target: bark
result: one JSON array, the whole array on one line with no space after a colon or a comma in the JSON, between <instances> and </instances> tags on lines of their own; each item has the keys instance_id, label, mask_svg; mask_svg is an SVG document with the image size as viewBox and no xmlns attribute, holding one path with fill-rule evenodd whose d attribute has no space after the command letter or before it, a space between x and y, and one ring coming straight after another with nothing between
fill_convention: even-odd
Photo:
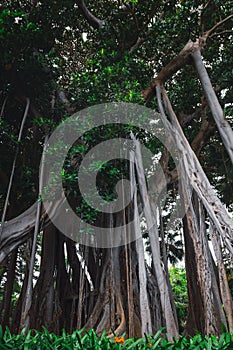
<instances>
[{"instance_id":1,"label":"bark","mask_svg":"<svg viewBox=\"0 0 233 350\"><path fill-rule=\"evenodd\" d=\"M200 297L202 301L204 315L205 325L200 325L200 331L207 333L221 333L221 323L227 323L223 314L221 306L221 300L218 289L216 287L216 281L207 242L202 211L200 203L203 203L211 220L217 227L218 232L224 241L224 245L232 255L232 222L224 207L212 189L204 172L200 164L183 133L179 123L173 110L165 90L163 90L163 98L171 123L167 120L163 106L160 91L160 87L158 84L157 89L157 94L161 115L163 119L165 127L170 130L170 134L174 139L175 146L178 151L180 163L180 182L182 183L183 193L185 200L185 205L188 229L192 238L195 258L195 263L197 267L196 273L198 278L198 285L201 292ZM196 212L192 206L192 195L193 188L198 198L198 212ZM195 323L195 314L191 313ZM224 220L224 226L222 223Z\"/></svg>"},{"instance_id":2,"label":"bark","mask_svg":"<svg viewBox=\"0 0 233 350\"><path fill-rule=\"evenodd\" d=\"M215 125L214 125L206 120L204 120L200 129L198 133L194 139L191 144L191 146L193 150L199 159L199 156L201 152L202 148L203 149L210 137L211 136L215 134L216 129Z\"/></svg>"},{"instance_id":3,"label":"bark","mask_svg":"<svg viewBox=\"0 0 233 350\"><path fill-rule=\"evenodd\" d=\"M24 127L28 115L30 104L30 100L28 97L26 100L26 104L23 116L21 123L17 141L18 142L17 145L16 151L13 163L8 187L4 205L1 219L0 234L0 241L1 241L7 212L8 204L9 206L9 201L13 179L15 171L16 163L19 150L19 145L21 140Z\"/></svg>"},{"instance_id":4,"label":"bark","mask_svg":"<svg viewBox=\"0 0 233 350\"><path fill-rule=\"evenodd\" d=\"M138 258L139 274L139 279L140 301L140 305L141 327L141 334L147 334L152 333L152 328L150 310L148 297L147 288L147 278L145 266L145 262L144 249L142 238L139 238L136 243L137 249Z\"/></svg>"},{"instance_id":5,"label":"bark","mask_svg":"<svg viewBox=\"0 0 233 350\"><path fill-rule=\"evenodd\" d=\"M11 301L13 290L15 275L16 264L18 252L18 248L11 253L9 265L7 275L7 281L5 285L4 296L2 303L3 301L3 317L1 323L3 327L4 328L9 325L10 321L11 308L12 306Z\"/></svg>"},{"instance_id":6,"label":"bark","mask_svg":"<svg viewBox=\"0 0 233 350\"><path fill-rule=\"evenodd\" d=\"M212 287L216 285L216 281L212 265L212 261L210 260L209 247L207 241L203 215L199 201L195 194L194 197L196 209L191 202L186 214L188 229L192 239L195 256L195 263L197 267L197 280L200 291L201 301L203 308L204 321L202 325L202 329L197 329L204 334L220 334L222 329L222 323L226 325L226 320L222 311L219 293L220 292Z\"/></svg>"},{"instance_id":7,"label":"bark","mask_svg":"<svg viewBox=\"0 0 233 350\"><path fill-rule=\"evenodd\" d=\"M228 21L233 17L233 15L232 14L218 22L210 29L201 36L200 41L202 41L205 45L205 43L208 38L209 37L215 33L218 28Z\"/></svg>"},{"instance_id":8,"label":"bark","mask_svg":"<svg viewBox=\"0 0 233 350\"><path fill-rule=\"evenodd\" d=\"M93 15L88 9L84 1L85 0L79 0L78 3L77 3L83 15L88 22L93 28L98 29L104 27L105 23L105 21L101 20Z\"/></svg>"},{"instance_id":9,"label":"bark","mask_svg":"<svg viewBox=\"0 0 233 350\"><path fill-rule=\"evenodd\" d=\"M156 333L164 324L163 318L162 315L162 308L159 295L159 289L156 277L154 271L154 264L152 264L152 268L151 268L147 265L146 264L147 284L148 298L150 309L152 328L152 333Z\"/></svg>"},{"instance_id":10,"label":"bark","mask_svg":"<svg viewBox=\"0 0 233 350\"><path fill-rule=\"evenodd\" d=\"M156 86L159 84L164 84L168 78L171 78L173 74L174 74L186 65L191 63L191 54L195 49L195 48L198 44L198 42L194 43L193 41L189 40L188 42L176 57L169 62L152 81L149 87L146 89L142 91L144 99L147 104L152 98L156 92Z\"/></svg>"},{"instance_id":11,"label":"bark","mask_svg":"<svg viewBox=\"0 0 233 350\"><path fill-rule=\"evenodd\" d=\"M35 224L32 244L31 255L30 263L29 268L29 275L27 288L23 305L23 309L21 319L21 329L26 328L26 330L29 330L30 326L30 322L29 311L31 307L32 302L33 284L33 275L35 260L36 250L37 240L39 232L40 226L40 222L42 203L40 199L40 197L42 193L42 188L44 172L44 160L42 156L42 160L41 164L42 164L39 181L39 197L37 207L36 219ZM44 146L44 150L43 154L44 154L46 145L48 140L47 136L45 139Z\"/></svg>"},{"instance_id":12,"label":"bark","mask_svg":"<svg viewBox=\"0 0 233 350\"><path fill-rule=\"evenodd\" d=\"M115 295L116 291L115 278L114 272L113 253L113 248L110 248L110 271L109 276L110 286L109 290L110 308L110 325L113 330L115 327ZM112 236L113 218L111 214L110 215L110 234L112 238Z\"/></svg>"},{"instance_id":13,"label":"bark","mask_svg":"<svg viewBox=\"0 0 233 350\"><path fill-rule=\"evenodd\" d=\"M18 333L20 328L20 324L22 309L23 300L25 295L27 284L29 273L29 261L26 260L26 263L24 276L23 283L20 293L14 312L12 316L12 322L10 325L10 327L13 333Z\"/></svg>"},{"instance_id":14,"label":"bark","mask_svg":"<svg viewBox=\"0 0 233 350\"><path fill-rule=\"evenodd\" d=\"M76 326L78 330L79 328L80 330L82 321L82 316L83 300L84 296L85 278L85 264L84 266L80 266L80 270L79 277L80 277L79 284L79 295L78 300L77 317L77 322ZM86 253L89 247L84 247Z\"/></svg>"},{"instance_id":15,"label":"bark","mask_svg":"<svg viewBox=\"0 0 233 350\"><path fill-rule=\"evenodd\" d=\"M209 36L215 32L217 28L222 25L233 17L233 15L230 15L214 25L211 29L204 33L194 42L190 39L184 47L177 55L177 56L170 61L160 72L157 77L152 79L150 86L146 89L142 91L143 96L146 103L148 103L156 93L156 87L159 83L162 85L177 72L182 68L188 64L192 64L193 55L197 50L201 51L206 44L206 40L207 40Z\"/></svg>"},{"instance_id":16,"label":"bark","mask_svg":"<svg viewBox=\"0 0 233 350\"><path fill-rule=\"evenodd\" d=\"M134 210L134 220L135 224L134 226L135 232L140 232L135 237L140 237L136 242L136 247L138 259L139 289L140 306L141 326L141 334L147 334L152 333L152 328L150 310L147 289L147 278L145 264L145 260L144 247L140 225L140 221L137 202L137 194L134 194L133 198ZM134 167L134 160L132 156L131 157L130 170L130 174L132 189L136 189L136 183ZM133 190L132 193L133 195Z\"/></svg>"},{"instance_id":17,"label":"bark","mask_svg":"<svg viewBox=\"0 0 233 350\"><path fill-rule=\"evenodd\" d=\"M215 253L217 261L220 288L222 300L224 306L224 310L227 317L229 332L233 327L233 318L232 303L232 299L230 290L227 278L227 275L223 260L221 242L220 238L217 233L211 225L210 229L210 233L211 239L213 243L213 247L215 248Z\"/></svg>"},{"instance_id":18,"label":"bark","mask_svg":"<svg viewBox=\"0 0 233 350\"><path fill-rule=\"evenodd\" d=\"M186 181L186 187L193 188L202 202L210 218L216 227L224 242L224 244L232 256L233 252L232 241L233 243L233 223L228 212L218 197L210 184L208 179L195 154L191 148L189 143L184 135L180 125L171 105L165 90L163 90L163 95L166 105L168 113L172 122L173 123L168 122L161 100L161 90L158 84L157 90L159 106L164 124L172 138L179 155L180 165L180 178Z\"/></svg>"},{"instance_id":19,"label":"bark","mask_svg":"<svg viewBox=\"0 0 233 350\"><path fill-rule=\"evenodd\" d=\"M22 244L32 235L35 225L36 216L38 203L34 203L31 207L17 217L6 222L4 224L0 241L0 263L7 257L9 253ZM50 217L56 216L59 212L59 208L62 202L63 201L58 201L55 205L51 206L47 211ZM40 219L42 226L42 228L46 226L49 222L47 214L42 210Z\"/></svg>"},{"instance_id":20,"label":"bark","mask_svg":"<svg viewBox=\"0 0 233 350\"><path fill-rule=\"evenodd\" d=\"M31 233L33 228L35 224L36 210L36 203L26 211L20 215L16 218L9 221L10 222L5 222L4 227L1 238L0 245L0 262L2 262L8 255L11 252L21 244L23 244Z\"/></svg>"},{"instance_id":21,"label":"bark","mask_svg":"<svg viewBox=\"0 0 233 350\"><path fill-rule=\"evenodd\" d=\"M198 47L192 54L193 60L201 82L203 89L204 89L209 106L218 129L224 145L227 151L233 164L233 131L230 125L225 118L224 114L215 92L212 86L209 76L202 60L201 53Z\"/></svg>"},{"instance_id":22,"label":"bark","mask_svg":"<svg viewBox=\"0 0 233 350\"><path fill-rule=\"evenodd\" d=\"M148 195L146 187L145 177L142 162L140 149L138 141L134 139L136 150L136 166L138 178L139 186L144 206L144 212L147 223L147 225L151 247L154 266L155 273L157 278L160 295L160 300L166 324L168 336L171 341L174 337L178 337L178 326L176 322L176 317L172 308L172 304L170 298L169 290L166 279L165 272L161 263L160 255L159 238L156 219L153 214L151 209Z\"/></svg>"},{"instance_id":23,"label":"bark","mask_svg":"<svg viewBox=\"0 0 233 350\"><path fill-rule=\"evenodd\" d=\"M132 275L131 262L130 245L125 245L124 248L125 257L126 271L127 294L128 314L128 325L129 333L128 331L129 337L133 337L134 331L134 324L133 320L134 310L133 296L132 283ZM127 233L124 234L127 235Z\"/></svg>"},{"instance_id":24,"label":"bark","mask_svg":"<svg viewBox=\"0 0 233 350\"><path fill-rule=\"evenodd\" d=\"M42 325L46 326L48 330L52 330L53 328L54 297L55 290L54 289L54 285L55 281L54 277L55 269L55 257L57 250L57 235L56 228L51 224L43 230L42 248L42 252L40 268L40 274L33 291L33 300L32 305L30 311L30 319L32 328L41 329Z\"/></svg>"},{"instance_id":25,"label":"bark","mask_svg":"<svg viewBox=\"0 0 233 350\"><path fill-rule=\"evenodd\" d=\"M168 262L167 252L165 240L165 235L163 221L160 203L158 203L159 205L158 211L160 224L160 234L162 247L161 252L162 250L162 258L163 264L165 271L166 279L169 291L170 298L174 316L175 318L176 323L178 326L178 321L175 304L173 296L172 286L171 286L169 273ZM154 202L151 198L151 205L152 209L154 206L154 215L156 215L155 206Z\"/></svg>"},{"instance_id":26,"label":"bark","mask_svg":"<svg viewBox=\"0 0 233 350\"><path fill-rule=\"evenodd\" d=\"M0 117L1 119L4 115L4 113L7 101L8 97L7 96L4 100L1 108Z\"/></svg>"},{"instance_id":27,"label":"bark","mask_svg":"<svg viewBox=\"0 0 233 350\"><path fill-rule=\"evenodd\" d=\"M188 297L189 302L188 305L188 314L186 323L185 328L185 334L195 335L196 331L197 330L203 334L204 334L204 319L205 319L202 299L201 292L199 285L195 255L194 244L190 232L186 215L183 220L184 239L185 245L185 262L187 283Z\"/></svg>"}]
</instances>

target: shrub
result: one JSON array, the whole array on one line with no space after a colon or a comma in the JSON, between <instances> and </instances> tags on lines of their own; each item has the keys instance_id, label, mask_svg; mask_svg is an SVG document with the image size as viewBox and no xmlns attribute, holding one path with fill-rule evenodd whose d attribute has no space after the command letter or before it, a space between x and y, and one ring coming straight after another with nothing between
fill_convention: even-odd
<instances>
[{"instance_id":1,"label":"shrub","mask_svg":"<svg viewBox=\"0 0 233 350\"><path fill-rule=\"evenodd\" d=\"M224 333L219 337L212 335L208 337L198 334L191 338L181 336L173 342L168 342L166 335L163 339L160 334L164 329L159 330L155 335L149 335L139 339L134 338L126 339L122 336L117 336L114 338L107 338L106 333L99 336L92 330L86 332L83 330L76 330L71 334L69 334L64 330L60 336L53 333L49 333L45 327L42 332L31 330L27 333L24 331L17 335L12 334L8 328L4 331L0 326L0 349L31 350L43 350L47 349L56 350L62 350L66 349L71 350L75 349L76 350L95 350L99 349L103 350L116 349L130 349L134 350L141 349L168 349L172 350L179 349L212 350L210 349L220 350L233 349L233 336L228 333Z\"/></svg>"}]
</instances>

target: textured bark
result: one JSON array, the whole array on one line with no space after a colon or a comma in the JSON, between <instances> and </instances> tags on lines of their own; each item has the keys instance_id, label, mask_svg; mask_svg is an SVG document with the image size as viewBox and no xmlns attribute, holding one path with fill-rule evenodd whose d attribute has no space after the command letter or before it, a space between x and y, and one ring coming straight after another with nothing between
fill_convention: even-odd
<instances>
[{"instance_id":1,"label":"textured bark","mask_svg":"<svg viewBox=\"0 0 233 350\"><path fill-rule=\"evenodd\" d=\"M210 230L210 234L214 249L216 257L218 269L219 279L219 280L222 302L224 306L224 310L227 317L229 332L233 327L233 316L232 303L232 299L230 290L227 278L227 275L226 270L224 264L222 252L221 240L217 233L213 228L211 225Z\"/></svg>"},{"instance_id":2,"label":"textured bark","mask_svg":"<svg viewBox=\"0 0 233 350\"><path fill-rule=\"evenodd\" d=\"M136 183L134 165L134 158L132 152L131 153L130 174L132 190L133 199L134 217L135 222L134 227L136 233L136 237L140 237L136 242L136 247L138 259L138 264L139 286L140 309L141 323L141 334L147 334L152 333L152 329L151 318L149 303L147 289L147 277L145 263L145 259L144 248L141 230L140 225L140 221L138 208L137 201L137 194L133 195L133 191L136 187Z\"/></svg>"},{"instance_id":3,"label":"textured bark","mask_svg":"<svg viewBox=\"0 0 233 350\"><path fill-rule=\"evenodd\" d=\"M220 334L222 330L222 323L226 325L226 320L222 311L219 293L219 290L212 287L216 285L216 281L213 268L212 267L212 261L210 260L209 247L207 243L205 228L203 225L204 219L200 210L200 202L194 194L195 206L194 208L192 203L186 212L188 230L192 239L195 256L195 262L197 269L197 283L200 290L201 303L203 306L203 320L202 329L200 331L204 334Z\"/></svg>"},{"instance_id":4,"label":"textured bark","mask_svg":"<svg viewBox=\"0 0 233 350\"><path fill-rule=\"evenodd\" d=\"M17 217L8 221L4 223L0 243L0 264L7 256L11 252L20 245L21 245L32 235L34 230L37 210L38 203L34 203L31 207ZM59 212L59 207L62 201L58 201L55 206L51 206L47 211L50 218L57 215ZM47 227L45 226L49 223L48 216L42 211L40 219L42 227Z\"/></svg>"},{"instance_id":5,"label":"textured bark","mask_svg":"<svg viewBox=\"0 0 233 350\"><path fill-rule=\"evenodd\" d=\"M2 325L5 330L5 327L9 325L11 310L11 301L14 283L15 276L16 262L17 260L18 248L11 253L9 265L7 273L7 281L5 285L4 297L2 301L3 305L1 312L3 315L1 322Z\"/></svg>"},{"instance_id":6,"label":"textured bark","mask_svg":"<svg viewBox=\"0 0 233 350\"><path fill-rule=\"evenodd\" d=\"M0 234L0 242L2 239L2 234L4 227L6 217L9 201L11 191L16 164L18 154L19 150L19 145L20 141L21 141L25 123L28 115L30 104L30 100L28 97L26 100L26 104L23 116L21 123L17 141L18 141L15 155L13 163L10 177L8 187L4 205L1 219Z\"/></svg>"},{"instance_id":7,"label":"textured bark","mask_svg":"<svg viewBox=\"0 0 233 350\"><path fill-rule=\"evenodd\" d=\"M45 229L43 233L42 248L42 253L41 260L40 273L39 277L33 291L33 300L32 305L30 311L31 324L36 328L40 329L42 325L45 325L48 329L52 331L53 327L54 298L54 288L55 278L54 274L55 270L55 256L57 249L57 233L55 227L51 224Z\"/></svg>"},{"instance_id":8,"label":"textured bark","mask_svg":"<svg viewBox=\"0 0 233 350\"><path fill-rule=\"evenodd\" d=\"M38 200L37 206L37 210L33 236L32 243L31 255L30 259L29 272L28 283L24 301L23 304L23 308L21 318L21 329L26 328L26 330L29 330L30 326L30 322L29 311L31 307L32 302L33 286L33 273L34 269L36 252L37 240L39 232L40 226L40 220L41 214L42 204L41 200ZM44 159L42 156L42 164L39 181L39 199L42 193L42 188L44 172ZM44 151L45 153L46 145L48 140L47 136L45 139L44 146Z\"/></svg>"},{"instance_id":9,"label":"textured bark","mask_svg":"<svg viewBox=\"0 0 233 350\"><path fill-rule=\"evenodd\" d=\"M224 114L215 92L212 86L209 76L202 60L201 53L198 47L192 54L193 60L201 82L203 88L205 92L208 103L212 113L214 119L217 126L223 142L226 149L228 153L232 163L233 163L233 131L231 127L225 118Z\"/></svg>"},{"instance_id":10,"label":"textured bark","mask_svg":"<svg viewBox=\"0 0 233 350\"><path fill-rule=\"evenodd\" d=\"M23 284L21 289L20 293L14 312L12 316L12 322L8 325L12 331L14 333L18 333L20 329L20 324L22 309L23 300L26 292L27 283L29 274L29 269L28 267L29 263L30 262L26 261L26 270L24 274Z\"/></svg>"},{"instance_id":11,"label":"textured bark","mask_svg":"<svg viewBox=\"0 0 233 350\"><path fill-rule=\"evenodd\" d=\"M9 222L5 222L4 227L1 238L0 245L0 262L2 262L8 255L11 252L21 244L22 244L27 240L33 229L35 224L36 210L37 203L36 203L23 213L14 219L10 220Z\"/></svg>"},{"instance_id":12,"label":"textured bark","mask_svg":"<svg viewBox=\"0 0 233 350\"><path fill-rule=\"evenodd\" d=\"M232 244L233 240L233 222L230 217L230 216L225 207L221 202L210 184L208 179L196 156L191 148L189 143L185 137L177 118L173 110L165 90L163 88L163 96L169 116L172 122L173 123L168 122L161 100L160 92L161 94L160 86L157 86L157 91L160 111L164 124L172 138L171 144L175 143L175 146L179 154L180 166L180 178L185 181L185 185L191 194L191 189L192 187L202 202L210 218L213 222L222 238L225 246L233 257L233 248Z\"/></svg>"},{"instance_id":13,"label":"textured bark","mask_svg":"<svg viewBox=\"0 0 233 350\"><path fill-rule=\"evenodd\" d=\"M199 287L199 283L198 279L197 268L195 258L195 253L193 241L191 235L190 237L190 232L186 216L185 216L183 220L184 239L185 245L185 262L187 283L188 295L188 301L189 299L188 308L188 314L185 329L185 333L190 335L194 335L197 330L203 334L204 334L204 312L202 300L201 291Z\"/></svg>"},{"instance_id":14,"label":"textured bark","mask_svg":"<svg viewBox=\"0 0 233 350\"><path fill-rule=\"evenodd\" d=\"M179 174L182 185L186 214L188 231L192 239L195 259L196 269L194 272L197 276L198 286L201 292L200 296L204 314L204 330L202 324L200 324L201 329L198 330L205 333L221 333L221 323L226 323L226 319L221 307L221 300L213 268L206 236L202 205L204 206L210 219L214 223L219 234L224 242L224 246L228 249L230 255L232 258L232 236L233 226L232 221L226 210L212 189L206 176L199 162L185 137L171 105L165 90L163 90L163 98L171 123L167 121L160 94L160 87L158 84L157 89L157 93L160 111L165 125L168 129L173 137L173 141L178 152L180 164ZM192 206L193 190L195 191L194 195L198 204L196 209ZM197 322L196 315L191 311L190 315L194 322Z\"/></svg>"},{"instance_id":15,"label":"textured bark","mask_svg":"<svg viewBox=\"0 0 233 350\"><path fill-rule=\"evenodd\" d=\"M169 339L173 340L173 337L178 337L178 326L176 322L177 317L174 316L174 312L170 298L169 288L168 287L164 269L161 264L160 255L159 238L156 218L153 214L150 205L148 194L146 187L145 177L142 162L140 149L140 145L138 141L134 140L136 149L136 166L138 178L139 186L144 206L144 212L147 223L147 225L151 247L154 266L155 271L158 283L158 287L160 292L160 300L164 317L166 323L167 331Z\"/></svg>"}]
</instances>

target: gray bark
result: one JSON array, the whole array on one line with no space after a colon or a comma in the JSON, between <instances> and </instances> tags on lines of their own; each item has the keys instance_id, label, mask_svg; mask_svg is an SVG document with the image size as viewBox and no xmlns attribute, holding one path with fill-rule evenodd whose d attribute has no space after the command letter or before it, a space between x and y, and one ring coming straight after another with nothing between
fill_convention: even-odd
<instances>
[{"instance_id":1,"label":"gray bark","mask_svg":"<svg viewBox=\"0 0 233 350\"><path fill-rule=\"evenodd\" d=\"M37 241L38 236L40 227L40 220L42 205L42 201L41 203L40 197L42 193L42 188L44 172L44 160L42 156L42 158L40 175L39 184L39 200L38 198L36 217L33 236L31 253L29 269L29 274L25 296L23 303L20 326L21 329L26 328L26 330L29 330L30 326L30 320L29 313L31 306L32 302L33 284L33 274L35 262L36 249ZM47 146L48 137L46 137L44 142L44 146L43 155L45 154L46 144Z\"/></svg>"},{"instance_id":2,"label":"gray bark","mask_svg":"<svg viewBox=\"0 0 233 350\"><path fill-rule=\"evenodd\" d=\"M1 238L4 227L5 220L6 218L7 210L9 202L10 194L14 176L17 158L19 150L19 144L21 140L24 127L27 117L30 105L30 100L28 97L26 100L26 104L23 116L21 123L19 132L18 137L18 142L14 159L11 172L10 178L4 205L3 210L1 221L0 232L0 240L1 242Z\"/></svg>"},{"instance_id":3,"label":"gray bark","mask_svg":"<svg viewBox=\"0 0 233 350\"><path fill-rule=\"evenodd\" d=\"M144 206L144 212L147 224L149 235L154 266L158 283L158 287L160 292L160 299L166 325L169 340L171 340L175 337L178 337L178 326L176 323L176 318L173 311L168 287L164 269L160 256L159 236L158 234L157 221L151 209L149 198L146 186L144 171L141 155L140 146L139 142L134 138L135 145L136 149L136 167L138 176L139 186Z\"/></svg>"},{"instance_id":4,"label":"gray bark","mask_svg":"<svg viewBox=\"0 0 233 350\"><path fill-rule=\"evenodd\" d=\"M231 219L229 214L217 195L210 183L200 163L185 136L171 105L165 90L163 90L163 97L172 123L168 122L161 100L161 89L159 85L157 87L157 93L160 111L165 127L171 136L171 141L173 145L177 150L180 163L180 166L178 170L179 174L179 181L185 182L186 186L190 188L189 195L189 201L191 201L191 189L194 189L206 209L211 220L224 241L224 245L233 257L233 222Z\"/></svg>"},{"instance_id":5,"label":"gray bark","mask_svg":"<svg viewBox=\"0 0 233 350\"><path fill-rule=\"evenodd\" d=\"M224 145L229 155L233 164L233 131L231 127L225 118L224 114L215 92L213 88L208 74L203 62L201 55L200 49L198 47L192 54L193 60L201 82L203 88L205 92L208 103L214 119L218 128L221 137Z\"/></svg>"},{"instance_id":6,"label":"gray bark","mask_svg":"<svg viewBox=\"0 0 233 350\"><path fill-rule=\"evenodd\" d=\"M140 236L136 242L136 247L138 258L139 282L139 294L140 304L141 326L141 334L148 334L152 333L152 327L148 296L147 287L147 278L145 264L145 259L144 248L141 230L140 225L140 221L137 202L137 193L134 193L133 197L134 207L133 205L134 211L134 221L135 225L134 226L135 232L138 231L138 233L136 233L136 237ZM132 189L136 189L136 183L134 167L134 161L132 151L131 156L132 160L130 164L130 182L132 186Z\"/></svg>"}]
</instances>

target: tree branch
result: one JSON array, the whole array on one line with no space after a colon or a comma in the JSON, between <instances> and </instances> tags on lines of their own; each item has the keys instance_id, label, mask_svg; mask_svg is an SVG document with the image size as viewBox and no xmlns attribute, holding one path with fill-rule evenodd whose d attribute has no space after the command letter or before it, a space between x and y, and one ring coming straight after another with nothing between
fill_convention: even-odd
<instances>
[{"instance_id":1,"label":"tree branch","mask_svg":"<svg viewBox=\"0 0 233 350\"><path fill-rule=\"evenodd\" d=\"M199 39L194 42L190 39L188 42L176 57L169 62L152 81L149 87L141 92L146 103L150 101L155 94L155 90L157 83L164 85L165 81L191 61L191 56L197 49L201 50L205 45L207 39L215 30L226 22L233 17L233 15L229 15L229 16L219 22L215 25L209 30L199 37Z\"/></svg>"},{"instance_id":2,"label":"tree branch","mask_svg":"<svg viewBox=\"0 0 233 350\"><path fill-rule=\"evenodd\" d=\"M200 153L202 149L206 144L210 137L210 136L214 135L214 134L216 130L216 126L213 122L209 122L204 114L203 116L202 114L202 122L201 127L197 134L193 140L191 144L191 146L197 157L199 158Z\"/></svg>"},{"instance_id":3,"label":"tree branch","mask_svg":"<svg viewBox=\"0 0 233 350\"><path fill-rule=\"evenodd\" d=\"M134 52L141 44L142 43L145 41L147 40L145 40L140 37L139 36L135 44L131 47L129 51L129 55L132 55Z\"/></svg>"},{"instance_id":4,"label":"tree branch","mask_svg":"<svg viewBox=\"0 0 233 350\"><path fill-rule=\"evenodd\" d=\"M228 33L233 34L233 30L222 30L224 31L213 33L213 34L209 36L211 38L215 36L221 35L228 34Z\"/></svg>"},{"instance_id":5,"label":"tree branch","mask_svg":"<svg viewBox=\"0 0 233 350\"><path fill-rule=\"evenodd\" d=\"M101 20L93 15L88 9L85 4L84 0L79 0L78 3L78 5L83 15L87 21L92 27L96 29L100 29L100 28L104 27L105 23L105 21L103 20Z\"/></svg>"},{"instance_id":6,"label":"tree branch","mask_svg":"<svg viewBox=\"0 0 233 350\"><path fill-rule=\"evenodd\" d=\"M142 91L143 96L147 104L155 94L155 89L159 81L159 84L163 85L167 79L182 68L187 64L190 63L190 56L192 52L194 52L196 46L199 46L199 43L197 42L194 43L193 41L189 40L187 44L185 46L176 57L169 62L152 81L150 86L146 89Z\"/></svg>"},{"instance_id":7,"label":"tree branch","mask_svg":"<svg viewBox=\"0 0 233 350\"><path fill-rule=\"evenodd\" d=\"M203 42L201 41L205 42L210 35L215 32L217 28L218 28L230 19L233 18L233 14L231 15L230 15L222 20L216 24L210 29L206 32L200 37L200 41Z\"/></svg>"},{"instance_id":8,"label":"tree branch","mask_svg":"<svg viewBox=\"0 0 233 350\"><path fill-rule=\"evenodd\" d=\"M223 111L219 102L216 95L212 85L207 71L204 65L201 55L200 48L197 48L192 55L196 69L198 73L201 84L206 95L206 98L214 119L219 131L221 137L227 151L233 164L233 147L232 143L233 137L233 131L230 125L225 118Z\"/></svg>"}]
</instances>

